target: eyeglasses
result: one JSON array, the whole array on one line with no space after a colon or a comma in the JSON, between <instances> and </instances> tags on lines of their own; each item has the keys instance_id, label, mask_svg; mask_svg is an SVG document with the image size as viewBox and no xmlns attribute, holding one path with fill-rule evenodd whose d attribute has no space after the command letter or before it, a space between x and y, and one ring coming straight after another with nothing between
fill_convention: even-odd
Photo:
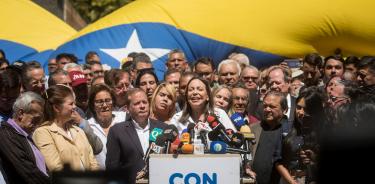
<instances>
[{"instance_id":1,"label":"eyeglasses","mask_svg":"<svg viewBox=\"0 0 375 184\"><path fill-rule=\"evenodd\" d=\"M104 106L104 104L108 105L112 105L112 99L108 98L107 99L103 99L97 100L94 101L95 105L100 106Z\"/></svg>"},{"instance_id":2,"label":"eyeglasses","mask_svg":"<svg viewBox=\"0 0 375 184\"><path fill-rule=\"evenodd\" d=\"M125 90L129 88L130 84L129 83L125 84L127 83L119 83L118 85L114 87L115 89L115 90L119 91L123 89L125 89Z\"/></svg>"},{"instance_id":3,"label":"eyeglasses","mask_svg":"<svg viewBox=\"0 0 375 184\"><path fill-rule=\"evenodd\" d=\"M251 81L257 81L258 79L258 77L249 77L245 76L241 78L245 81L253 80Z\"/></svg>"}]
</instances>

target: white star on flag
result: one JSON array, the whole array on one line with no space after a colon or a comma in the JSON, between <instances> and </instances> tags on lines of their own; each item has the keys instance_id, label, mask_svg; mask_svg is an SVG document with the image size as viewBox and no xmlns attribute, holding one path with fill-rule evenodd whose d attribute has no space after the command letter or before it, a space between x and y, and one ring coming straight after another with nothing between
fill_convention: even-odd
<instances>
[{"instance_id":1,"label":"white star on flag","mask_svg":"<svg viewBox=\"0 0 375 184\"><path fill-rule=\"evenodd\" d=\"M150 58L152 62L153 61L161 57L170 52L170 50L169 49L151 48L143 48L138 37L136 30L134 30L129 39L127 44L125 48L109 49L99 49L114 58L121 63L122 60L127 57L129 53L134 52L143 52L147 54Z\"/></svg>"}]
</instances>

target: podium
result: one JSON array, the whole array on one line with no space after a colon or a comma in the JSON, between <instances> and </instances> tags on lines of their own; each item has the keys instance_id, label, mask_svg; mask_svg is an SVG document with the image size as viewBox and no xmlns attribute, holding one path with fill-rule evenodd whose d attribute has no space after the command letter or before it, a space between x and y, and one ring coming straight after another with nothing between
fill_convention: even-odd
<instances>
[{"instance_id":1,"label":"podium","mask_svg":"<svg viewBox=\"0 0 375 184\"><path fill-rule=\"evenodd\" d=\"M215 154L193 155L194 154L185 155L181 154L175 159L172 154L151 154L149 162L149 183L152 184L197 184L240 184L240 171L241 157L237 154Z\"/></svg>"}]
</instances>

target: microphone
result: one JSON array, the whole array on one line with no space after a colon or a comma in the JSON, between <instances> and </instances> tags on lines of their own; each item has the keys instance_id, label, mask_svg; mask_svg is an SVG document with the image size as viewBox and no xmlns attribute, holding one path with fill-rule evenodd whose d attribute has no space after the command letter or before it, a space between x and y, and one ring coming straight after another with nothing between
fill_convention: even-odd
<instances>
[{"instance_id":1,"label":"microphone","mask_svg":"<svg viewBox=\"0 0 375 184\"><path fill-rule=\"evenodd\" d=\"M154 128L151 132L149 138L150 145L149 146L143 158L144 161L146 162L148 160L149 156L150 155L152 150L155 145L155 140L156 142L157 137L163 133L163 130L159 128Z\"/></svg>"},{"instance_id":2,"label":"microphone","mask_svg":"<svg viewBox=\"0 0 375 184\"><path fill-rule=\"evenodd\" d=\"M232 121L237 130L239 130L244 124L245 126L245 122L244 118L243 118L241 113L235 112L237 113L232 114L232 116L230 118Z\"/></svg>"},{"instance_id":3,"label":"microphone","mask_svg":"<svg viewBox=\"0 0 375 184\"><path fill-rule=\"evenodd\" d=\"M190 143L193 144L194 142L195 134L195 130L194 129L196 125L193 123L189 123L187 127L187 131L190 135Z\"/></svg>"},{"instance_id":4,"label":"microphone","mask_svg":"<svg viewBox=\"0 0 375 184\"><path fill-rule=\"evenodd\" d=\"M225 143L221 141L212 141L210 145L210 153L217 154L234 153L245 154L249 154L250 152L246 150L235 148L231 148Z\"/></svg>"},{"instance_id":5,"label":"microphone","mask_svg":"<svg viewBox=\"0 0 375 184\"><path fill-rule=\"evenodd\" d=\"M255 140L256 138L254 134L253 132L252 134L250 127L247 125L245 125L240 128L240 133L242 133L245 140L246 142L246 140L252 142L250 143L255 144Z\"/></svg>"},{"instance_id":6,"label":"microphone","mask_svg":"<svg viewBox=\"0 0 375 184\"><path fill-rule=\"evenodd\" d=\"M232 142L231 141L230 137L226 134L225 129L225 128L217 119L217 118L211 115L210 114L207 118L209 125L212 129L212 131L208 133L210 140L216 140L219 135L221 135L225 142L230 143L228 142Z\"/></svg>"},{"instance_id":7,"label":"microphone","mask_svg":"<svg viewBox=\"0 0 375 184\"><path fill-rule=\"evenodd\" d=\"M183 144L181 147L181 152L184 154L192 154L194 150L194 146L191 144Z\"/></svg>"},{"instance_id":8,"label":"microphone","mask_svg":"<svg viewBox=\"0 0 375 184\"><path fill-rule=\"evenodd\" d=\"M243 145L244 141L244 137L241 133L235 132L231 129L226 129L226 132L229 136L231 140L231 142L229 144L232 146L239 148Z\"/></svg>"},{"instance_id":9,"label":"microphone","mask_svg":"<svg viewBox=\"0 0 375 184\"><path fill-rule=\"evenodd\" d=\"M190 134L187 132L185 132L181 134L181 138L180 142L183 144L189 144L190 142Z\"/></svg>"},{"instance_id":10,"label":"microphone","mask_svg":"<svg viewBox=\"0 0 375 184\"><path fill-rule=\"evenodd\" d=\"M170 124L169 126L168 124L163 133L164 137L165 135L166 141L166 146L165 153L167 154L169 151L171 144L171 143L175 141L178 135L178 128L177 130L176 126Z\"/></svg>"},{"instance_id":11,"label":"microphone","mask_svg":"<svg viewBox=\"0 0 375 184\"><path fill-rule=\"evenodd\" d=\"M211 131L210 130L209 126L205 123L201 122L198 122L195 128L197 129L197 134L198 132L200 139L201 137L201 140L204 145L204 149L208 149L208 145L206 137L207 132Z\"/></svg>"},{"instance_id":12,"label":"microphone","mask_svg":"<svg viewBox=\"0 0 375 184\"><path fill-rule=\"evenodd\" d=\"M152 149L154 153L158 154L162 154L164 151L164 149L166 141L166 137L163 135L159 135L161 136L158 136Z\"/></svg>"}]
</instances>

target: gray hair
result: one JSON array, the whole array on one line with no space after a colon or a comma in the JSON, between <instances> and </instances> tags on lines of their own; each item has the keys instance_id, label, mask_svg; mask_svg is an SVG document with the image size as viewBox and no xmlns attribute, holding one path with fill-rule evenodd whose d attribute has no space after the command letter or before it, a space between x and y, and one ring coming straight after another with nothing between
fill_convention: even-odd
<instances>
[{"instance_id":1,"label":"gray hair","mask_svg":"<svg viewBox=\"0 0 375 184\"><path fill-rule=\"evenodd\" d=\"M13 105L13 108L14 116L18 114L16 112L22 109L24 112L28 112L31 110L31 106L33 102L39 103L43 108L45 101L40 95L39 95L33 92L29 91L23 93L18 97Z\"/></svg>"},{"instance_id":2,"label":"gray hair","mask_svg":"<svg viewBox=\"0 0 375 184\"><path fill-rule=\"evenodd\" d=\"M228 59L221 61L219 65L218 66L218 72L220 75L220 70L222 66L228 64L232 64L236 65L236 66L238 70L238 76L240 76L241 72L241 67L239 63L235 60L231 59Z\"/></svg>"},{"instance_id":3,"label":"gray hair","mask_svg":"<svg viewBox=\"0 0 375 184\"><path fill-rule=\"evenodd\" d=\"M76 67L80 68L80 71L82 71L82 66L79 65L75 63L69 63L65 65L63 69L63 70L68 71L68 69L72 68L76 68Z\"/></svg>"},{"instance_id":4,"label":"gray hair","mask_svg":"<svg viewBox=\"0 0 375 184\"><path fill-rule=\"evenodd\" d=\"M243 71L246 69L249 69L254 70L258 73L258 77L260 77L260 73L258 69L257 67L256 69L256 67L252 65L250 65L246 66L246 67L242 69L241 73L241 77L243 75Z\"/></svg>"}]
</instances>

